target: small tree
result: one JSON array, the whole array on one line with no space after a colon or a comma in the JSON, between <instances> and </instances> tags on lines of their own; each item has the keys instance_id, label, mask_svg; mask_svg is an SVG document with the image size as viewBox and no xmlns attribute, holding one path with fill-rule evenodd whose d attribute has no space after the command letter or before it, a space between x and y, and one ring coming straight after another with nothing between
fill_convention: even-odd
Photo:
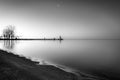
<instances>
[{"instance_id":1,"label":"small tree","mask_svg":"<svg viewBox=\"0 0 120 80\"><path fill-rule=\"evenodd\" d=\"M15 37L15 30L14 32L15 28L15 27L11 25L10 25L8 26L7 27L7 28L3 30L3 35L4 39L14 39Z\"/></svg>"}]
</instances>

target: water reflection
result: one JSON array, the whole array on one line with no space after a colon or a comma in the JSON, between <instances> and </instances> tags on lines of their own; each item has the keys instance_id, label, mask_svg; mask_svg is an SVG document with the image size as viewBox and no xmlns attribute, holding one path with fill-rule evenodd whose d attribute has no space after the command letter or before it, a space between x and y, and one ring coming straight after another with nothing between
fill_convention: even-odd
<instances>
[{"instance_id":1,"label":"water reflection","mask_svg":"<svg viewBox=\"0 0 120 80\"><path fill-rule=\"evenodd\" d=\"M4 40L4 47L7 49L11 49L9 50L14 49L16 41L12 40Z\"/></svg>"},{"instance_id":2,"label":"water reflection","mask_svg":"<svg viewBox=\"0 0 120 80\"><path fill-rule=\"evenodd\" d=\"M3 44L4 48L5 48L9 50L14 50L15 46L16 45L18 41L16 40L4 40L3 43L4 41L4 46ZM60 39L59 41L60 45L62 42ZM51 40L54 41L56 40ZM45 39L45 41L46 41L46 40ZM29 41L28 40L28 42L29 42Z\"/></svg>"}]
</instances>

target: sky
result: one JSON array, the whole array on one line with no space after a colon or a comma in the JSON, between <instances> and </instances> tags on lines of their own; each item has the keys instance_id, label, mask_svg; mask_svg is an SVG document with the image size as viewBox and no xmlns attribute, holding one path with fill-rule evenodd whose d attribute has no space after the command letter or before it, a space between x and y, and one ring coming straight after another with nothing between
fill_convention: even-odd
<instances>
[{"instance_id":1,"label":"sky","mask_svg":"<svg viewBox=\"0 0 120 80\"><path fill-rule=\"evenodd\" d=\"M2 30L8 25L12 25L15 26L16 35L17 35L23 38L30 38L57 37L61 35L63 38L68 39L120 39L120 1L118 0L0 0L0 34L2 34Z\"/></svg>"}]
</instances>

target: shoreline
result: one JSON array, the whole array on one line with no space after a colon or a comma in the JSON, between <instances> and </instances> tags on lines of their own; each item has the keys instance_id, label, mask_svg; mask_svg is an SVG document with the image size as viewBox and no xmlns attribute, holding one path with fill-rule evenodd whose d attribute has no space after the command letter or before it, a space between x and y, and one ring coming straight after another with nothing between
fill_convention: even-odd
<instances>
[{"instance_id":1,"label":"shoreline","mask_svg":"<svg viewBox=\"0 0 120 80\"><path fill-rule=\"evenodd\" d=\"M25 80L86 80L84 79L93 80L107 80L105 79L104 79L90 75L88 75L84 73L80 72L77 75L77 73L73 71L74 72L63 70L67 67L59 66L61 65L48 64L46 65L42 64L44 65L38 64L41 62L35 61L30 60L32 59L28 59L25 57L14 54L13 53L1 50L0 51L0 76L1 76L0 80L5 80L2 78L13 78L9 80L16 80L17 77L17 80L22 80L20 79ZM4 73L5 72L7 73Z\"/></svg>"},{"instance_id":2,"label":"shoreline","mask_svg":"<svg viewBox=\"0 0 120 80\"><path fill-rule=\"evenodd\" d=\"M0 38L0 40L64 40L61 38L22 38L10 39L4 39Z\"/></svg>"}]
</instances>

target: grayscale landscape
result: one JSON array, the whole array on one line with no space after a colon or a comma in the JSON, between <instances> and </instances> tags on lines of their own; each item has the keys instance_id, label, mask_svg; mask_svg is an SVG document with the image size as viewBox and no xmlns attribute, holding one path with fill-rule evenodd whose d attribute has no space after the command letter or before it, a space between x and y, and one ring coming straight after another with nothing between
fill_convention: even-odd
<instances>
[{"instance_id":1,"label":"grayscale landscape","mask_svg":"<svg viewBox=\"0 0 120 80\"><path fill-rule=\"evenodd\" d=\"M120 80L120 0L0 0L0 80Z\"/></svg>"}]
</instances>

